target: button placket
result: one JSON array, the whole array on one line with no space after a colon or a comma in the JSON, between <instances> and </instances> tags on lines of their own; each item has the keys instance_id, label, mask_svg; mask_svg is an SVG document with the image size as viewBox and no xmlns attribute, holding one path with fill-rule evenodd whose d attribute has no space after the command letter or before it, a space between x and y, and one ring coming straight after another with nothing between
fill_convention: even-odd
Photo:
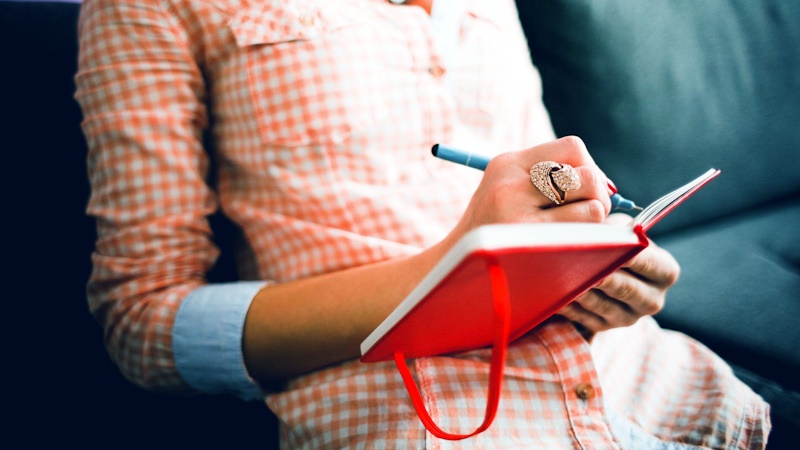
<instances>
[{"instance_id":1,"label":"button placket","mask_svg":"<svg viewBox=\"0 0 800 450\"><path fill-rule=\"evenodd\" d=\"M550 350L558 375L563 387L564 403L576 439L581 443L600 441L613 442L614 438L604 418L605 409L602 389L599 384L599 379L591 357L591 347L568 321L553 321L539 331L540 342Z\"/></svg>"}]
</instances>

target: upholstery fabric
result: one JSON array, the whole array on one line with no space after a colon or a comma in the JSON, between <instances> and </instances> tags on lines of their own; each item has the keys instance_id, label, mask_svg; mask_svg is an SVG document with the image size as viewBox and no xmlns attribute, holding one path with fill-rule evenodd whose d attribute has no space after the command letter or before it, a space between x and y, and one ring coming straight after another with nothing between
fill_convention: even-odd
<instances>
[{"instance_id":1,"label":"upholstery fabric","mask_svg":"<svg viewBox=\"0 0 800 450\"><path fill-rule=\"evenodd\" d=\"M800 26L800 3L777 0L636 1L616 0L531 0L518 3L534 61L542 75L545 101L558 135L575 134L583 138L598 163L616 183L622 193L639 203L648 203L713 166L723 170L720 178L653 230L654 234L728 215L783 197L797 196L800 191L800 167L786 157L800 149Z\"/></svg>"},{"instance_id":2,"label":"upholstery fabric","mask_svg":"<svg viewBox=\"0 0 800 450\"><path fill-rule=\"evenodd\" d=\"M800 219L797 208L800 197L800 166L796 162L800 141L800 3L777 0L636 1L612 0L528 0L517 2L533 59L542 76L544 98L557 135L575 134L583 138L595 159L628 198L644 205L713 166L722 170L722 175L651 230L650 236L673 253L683 268L681 278L668 295L666 306L656 317L662 326L682 331L704 342L734 365L738 375L771 403L774 426L769 448L794 448L800 427L800 361L797 319L800 302Z\"/></svg>"}]
</instances>

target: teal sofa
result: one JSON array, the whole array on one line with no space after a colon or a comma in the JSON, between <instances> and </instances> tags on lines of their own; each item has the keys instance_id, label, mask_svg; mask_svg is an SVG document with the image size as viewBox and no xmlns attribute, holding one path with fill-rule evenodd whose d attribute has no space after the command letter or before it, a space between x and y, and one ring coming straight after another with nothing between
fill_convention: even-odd
<instances>
[{"instance_id":1,"label":"teal sofa","mask_svg":"<svg viewBox=\"0 0 800 450\"><path fill-rule=\"evenodd\" d=\"M601 168L613 179L622 193L644 205L713 166L722 170L721 176L650 231L654 241L672 252L683 268L677 285L669 292L664 310L655 317L662 326L689 334L717 352L731 364L737 375L771 403L774 431L770 448L796 448L800 429L800 2L779 0L519 0L518 6L533 58L542 75L544 98L557 134L581 136Z\"/></svg>"},{"instance_id":2,"label":"teal sofa","mask_svg":"<svg viewBox=\"0 0 800 450\"><path fill-rule=\"evenodd\" d=\"M652 230L654 240L674 253L684 270L657 319L663 326L694 336L730 362L738 375L771 403L774 428L768 450L795 449L800 426L800 162L800 1L770 0L519 0L520 16L530 44L532 57L542 73L545 99L558 135L578 134L624 195L644 204L712 167L721 168L722 175ZM95 225L84 213L88 194L80 111L73 98L79 2L19 2L0 0L0 44L4 53L0 81L3 132L0 141L5 156L7 248L11 249L10 285L27 287L23 293L6 294L8 328L14 337L7 372L10 376L12 431L25 438L26 446L39 447L77 443L83 448L276 447L277 421L264 405L225 397L177 397L142 391L124 380L103 350L101 331L88 313L85 296ZM220 281L235 279L230 252L224 251L235 230L220 216L211 222L224 253L210 279Z\"/></svg>"}]
</instances>

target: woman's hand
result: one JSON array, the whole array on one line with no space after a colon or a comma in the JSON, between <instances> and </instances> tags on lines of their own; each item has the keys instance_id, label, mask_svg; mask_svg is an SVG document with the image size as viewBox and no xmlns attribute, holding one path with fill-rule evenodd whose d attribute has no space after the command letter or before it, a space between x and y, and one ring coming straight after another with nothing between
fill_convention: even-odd
<instances>
[{"instance_id":1,"label":"woman's hand","mask_svg":"<svg viewBox=\"0 0 800 450\"><path fill-rule=\"evenodd\" d=\"M677 281L680 271L679 265L669 252L657 246L651 241L649 246L618 270L607 277L594 287L563 308L559 314L581 325L589 331L594 333L612 328L632 325L642 316L655 314L663 308L667 290ZM608 217L607 223L620 223L624 221L630 221L630 217L622 214L615 214Z\"/></svg>"},{"instance_id":2,"label":"woman's hand","mask_svg":"<svg viewBox=\"0 0 800 450\"><path fill-rule=\"evenodd\" d=\"M602 223L610 211L610 203L606 177L591 158L583 142L578 137L566 137L525 150L500 154L491 160L480 183L459 223L448 237L448 242L453 243L467 232L481 225L503 223L565 222L591 222ZM528 171L534 164L549 160L573 166L581 180L581 187L568 193L567 203L557 206L534 188Z\"/></svg>"}]
</instances>

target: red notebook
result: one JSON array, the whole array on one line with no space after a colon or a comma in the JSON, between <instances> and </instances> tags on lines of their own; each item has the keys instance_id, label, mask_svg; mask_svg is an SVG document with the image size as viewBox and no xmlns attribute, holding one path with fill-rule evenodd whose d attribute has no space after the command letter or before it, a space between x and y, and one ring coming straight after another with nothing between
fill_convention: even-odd
<instances>
[{"instance_id":1,"label":"red notebook","mask_svg":"<svg viewBox=\"0 0 800 450\"><path fill-rule=\"evenodd\" d=\"M485 430L491 424L498 401L507 344L531 330L643 250L649 244L645 232L669 212L720 173L717 169L711 169L705 174L647 206L629 226L579 223L487 225L473 230L463 237L379 326L361 344L362 362L376 362L394 359L403 377L420 419L434 435L447 439L463 439ZM438 428L431 420L405 363L405 359L459 352L489 346L494 347L486 415L483 424L470 434L450 434Z\"/></svg>"}]
</instances>

